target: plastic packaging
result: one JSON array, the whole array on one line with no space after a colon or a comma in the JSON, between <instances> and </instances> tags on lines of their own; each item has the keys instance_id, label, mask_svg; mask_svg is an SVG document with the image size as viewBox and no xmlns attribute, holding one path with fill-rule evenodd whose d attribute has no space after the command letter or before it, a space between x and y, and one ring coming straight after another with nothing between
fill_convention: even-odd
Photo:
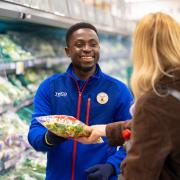
<instances>
[{"instance_id":1,"label":"plastic packaging","mask_svg":"<svg viewBox=\"0 0 180 180\"><path fill-rule=\"evenodd\" d=\"M62 137L69 138L77 137L88 136L89 134L86 130L85 132L85 127L86 125L80 121L75 118L71 116L61 115L51 115L49 116L42 116L37 118L38 121L49 130L55 134Z\"/></svg>"},{"instance_id":2,"label":"plastic packaging","mask_svg":"<svg viewBox=\"0 0 180 180\"><path fill-rule=\"evenodd\" d=\"M45 127L50 131L59 136L66 138L73 138L84 137L88 137L90 134L91 133L87 131L85 127L88 126L74 117L73 116L61 115L48 115L50 116L45 116L37 117L36 119ZM97 143L101 143L104 141L100 137Z\"/></svg>"}]
</instances>

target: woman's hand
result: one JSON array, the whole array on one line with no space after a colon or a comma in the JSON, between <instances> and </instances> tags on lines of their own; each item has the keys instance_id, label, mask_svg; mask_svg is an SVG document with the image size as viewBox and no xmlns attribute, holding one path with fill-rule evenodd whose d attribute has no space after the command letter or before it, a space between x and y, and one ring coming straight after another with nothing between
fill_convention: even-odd
<instances>
[{"instance_id":1,"label":"woman's hand","mask_svg":"<svg viewBox=\"0 0 180 180\"><path fill-rule=\"evenodd\" d=\"M87 126L85 127L85 131L89 132L90 134L90 136L88 137L84 137L76 138L73 140L75 140L81 143L86 144L93 144L98 143L99 139L103 136L106 136L106 125L95 125L91 126Z\"/></svg>"}]
</instances>

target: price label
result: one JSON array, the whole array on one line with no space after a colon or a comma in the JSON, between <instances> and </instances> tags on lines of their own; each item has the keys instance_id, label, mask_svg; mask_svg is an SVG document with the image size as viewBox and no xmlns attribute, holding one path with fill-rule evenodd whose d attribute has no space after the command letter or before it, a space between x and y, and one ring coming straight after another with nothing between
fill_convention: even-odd
<instances>
[{"instance_id":1,"label":"price label","mask_svg":"<svg viewBox=\"0 0 180 180\"><path fill-rule=\"evenodd\" d=\"M51 58L47 58L46 62L46 66L47 68L51 68L53 64L53 60Z\"/></svg>"},{"instance_id":2,"label":"price label","mask_svg":"<svg viewBox=\"0 0 180 180\"><path fill-rule=\"evenodd\" d=\"M24 74L24 62L17 62L16 65L16 74Z\"/></svg>"},{"instance_id":3,"label":"price label","mask_svg":"<svg viewBox=\"0 0 180 180\"><path fill-rule=\"evenodd\" d=\"M28 66L26 67L32 67L34 64L32 60L28 60L30 61L27 61L26 65Z\"/></svg>"},{"instance_id":4,"label":"price label","mask_svg":"<svg viewBox=\"0 0 180 180\"><path fill-rule=\"evenodd\" d=\"M16 69L16 64L14 63L10 63L9 65L9 69L13 70Z\"/></svg>"}]
</instances>

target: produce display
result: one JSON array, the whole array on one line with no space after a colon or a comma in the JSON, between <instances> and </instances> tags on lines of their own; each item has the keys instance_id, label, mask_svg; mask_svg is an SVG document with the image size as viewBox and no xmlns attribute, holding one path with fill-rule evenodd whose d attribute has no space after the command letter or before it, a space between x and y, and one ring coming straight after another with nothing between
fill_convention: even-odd
<instances>
[{"instance_id":1,"label":"produce display","mask_svg":"<svg viewBox=\"0 0 180 180\"><path fill-rule=\"evenodd\" d=\"M63 31L51 31L51 33L45 33L44 28L35 33L32 33L11 31L1 32L0 37L0 114L0 168L0 180L41 180L45 179L46 154L38 152L32 149L27 140L27 134L33 111L33 105L30 106L24 103L33 97L40 83L51 74L65 72L69 62L64 50L65 44L65 36ZM122 39L106 36L108 37L101 36L101 60L99 63L103 71L127 83L127 67L129 63L129 50L124 43L126 39ZM46 116L38 117L37 120L45 127L59 136L71 139L90 135L86 129L87 125L72 116L60 115L55 115L51 116ZM17 71L20 60L20 65L23 65L24 71ZM103 143L103 139L99 137L97 143Z\"/></svg>"},{"instance_id":2,"label":"produce display","mask_svg":"<svg viewBox=\"0 0 180 180\"><path fill-rule=\"evenodd\" d=\"M21 47L12 41L8 35L0 34L0 59L3 59L5 61L14 61L18 60L22 61L28 59L32 59L34 58L31 53L26 51Z\"/></svg>"},{"instance_id":3,"label":"produce display","mask_svg":"<svg viewBox=\"0 0 180 180\"><path fill-rule=\"evenodd\" d=\"M28 93L24 91L21 90L23 89L20 89L16 86L15 86L4 78L0 77L0 95L1 93L3 97L0 101L0 105L6 104L10 102L7 102L11 99L13 101L12 103L16 101L23 100L27 97L26 96ZM22 93L23 91L25 93Z\"/></svg>"},{"instance_id":4,"label":"produce display","mask_svg":"<svg viewBox=\"0 0 180 180\"><path fill-rule=\"evenodd\" d=\"M20 32L10 31L8 32L7 32L9 36L15 43L21 47L22 47L28 52L34 56L34 58L37 57L54 56L55 56L55 54L52 45L48 42L42 38L37 35L35 35L32 33L26 33Z\"/></svg>"},{"instance_id":5,"label":"produce display","mask_svg":"<svg viewBox=\"0 0 180 180\"><path fill-rule=\"evenodd\" d=\"M46 159L46 154L40 153L42 152L37 152L32 149L27 152L29 153L24 154L23 158L21 158L21 160L18 164L15 169L10 169L5 173L0 175L0 180L44 180L45 178Z\"/></svg>"},{"instance_id":6,"label":"produce display","mask_svg":"<svg viewBox=\"0 0 180 180\"><path fill-rule=\"evenodd\" d=\"M127 66L128 68L131 63L130 60L130 39L129 37L123 38L119 36L115 37L111 37L107 36L106 38L102 38L101 43L101 61L99 61L100 66L103 71L108 74L120 80L126 84L128 84L129 80L129 75L127 71Z\"/></svg>"},{"instance_id":7,"label":"produce display","mask_svg":"<svg viewBox=\"0 0 180 180\"><path fill-rule=\"evenodd\" d=\"M27 135L29 126L26 122L21 120L17 114L9 111L7 113L3 113L0 117L1 126L0 127L0 180L41 180L45 179L46 155L46 154L40 152L36 152L30 145L27 140Z\"/></svg>"},{"instance_id":8,"label":"produce display","mask_svg":"<svg viewBox=\"0 0 180 180\"><path fill-rule=\"evenodd\" d=\"M23 152L26 152L30 147L29 142L28 144L27 139L28 125L24 123L21 120L15 113L8 111L10 112L4 113L4 114L0 116L0 120L1 124L0 129L0 173L1 171L3 172L12 167L16 166L17 161L20 159L21 159Z\"/></svg>"},{"instance_id":9,"label":"produce display","mask_svg":"<svg viewBox=\"0 0 180 180\"><path fill-rule=\"evenodd\" d=\"M42 80L51 75L52 73L53 75L53 71L52 69L48 70L38 69L28 69L25 74L16 75L14 74L7 74L7 77L5 78L0 76L0 112L2 111L3 107L5 107L8 105L16 105L22 103L22 101L26 101L26 100L31 98L35 95L34 94ZM59 67L59 72L63 71L60 68ZM37 75L38 73L38 77Z\"/></svg>"}]
</instances>

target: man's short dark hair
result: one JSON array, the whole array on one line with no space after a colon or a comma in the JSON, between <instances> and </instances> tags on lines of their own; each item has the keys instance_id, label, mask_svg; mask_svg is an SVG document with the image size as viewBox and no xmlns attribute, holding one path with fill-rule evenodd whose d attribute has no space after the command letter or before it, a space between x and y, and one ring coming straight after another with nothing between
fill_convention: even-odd
<instances>
[{"instance_id":1,"label":"man's short dark hair","mask_svg":"<svg viewBox=\"0 0 180 180\"><path fill-rule=\"evenodd\" d=\"M66 37L66 44L68 47L69 40L71 36L73 33L74 32L80 29L82 29L86 28L91 29L95 31L98 37L98 33L96 27L89 23L85 22L80 22L78 23L77 23L73 25L67 30Z\"/></svg>"}]
</instances>

